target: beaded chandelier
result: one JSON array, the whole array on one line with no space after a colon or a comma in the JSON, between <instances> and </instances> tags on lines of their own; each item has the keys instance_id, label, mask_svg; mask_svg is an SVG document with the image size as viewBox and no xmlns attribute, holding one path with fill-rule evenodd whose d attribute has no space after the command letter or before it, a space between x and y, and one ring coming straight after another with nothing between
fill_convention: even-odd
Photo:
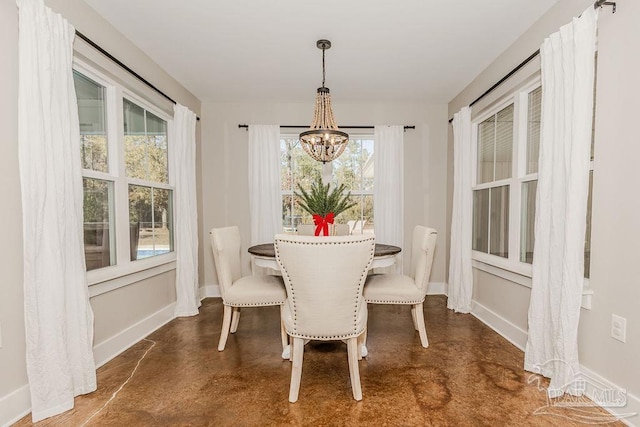
<instances>
[{"instance_id":1,"label":"beaded chandelier","mask_svg":"<svg viewBox=\"0 0 640 427\"><path fill-rule=\"evenodd\" d=\"M316 98L314 116L311 124L309 130L302 132L299 136L303 148L306 153L314 159L323 163L329 162L339 157L343 152L348 142L349 137L347 133L340 131L336 125L332 110L330 92L325 86L325 51L331 47L331 42L328 40L317 40L317 47L322 50L322 66L323 72L322 87L318 88Z\"/></svg>"}]
</instances>

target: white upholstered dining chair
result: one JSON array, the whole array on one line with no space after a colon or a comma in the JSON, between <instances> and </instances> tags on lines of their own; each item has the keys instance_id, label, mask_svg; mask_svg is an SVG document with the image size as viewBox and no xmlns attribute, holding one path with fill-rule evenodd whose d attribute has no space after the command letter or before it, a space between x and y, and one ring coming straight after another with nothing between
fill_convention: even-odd
<instances>
[{"instance_id":1,"label":"white upholstered dining chair","mask_svg":"<svg viewBox=\"0 0 640 427\"><path fill-rule=\"evenodd\" d=\"M423 303L426 295L433 259L437 236L436 230L422 226L416 226L413 230L411 259L409 275L387 274L375 274L368 277L364 289L364 299L369 304L394 304L411 305L411 311L414 327L419 333L422 346L428 348L428 341L423 310Z\"/></svg>"},{"instance_id":2,"label":"white upholstered dining chair","mask_svg":"<svg viewBox=\"0 0 640 427\"><path fill-rule=\"evenodd\" d=\"M362 293L364 283L374 255L375 239L373 235L357 236L330 236L322 238L281 234L275 236L275 254L286 286L287 298L282 311L284 325L287 333L292 339L292 367L289 398L289 402L297 402L299 393L305 340L317 340L328 341L339 340L346 341L352 392L355 400L362 400L362 394L358 364L358 338L363 336L366 329L367 312Z\"/></svg>"},{"instance_id":3,"label":"white upholstered dining chair","mask_svg":"<svg viewBox=\"0 0 640 427\"><path fill-rule=\"evenodd\" d=\"M224 351L229 332L233 333L237 331L240 315L240 308L248 307L271 306L275 305L282 306L286 298L286 292L281 277L268 275L256 275L242 276L241 259L241 239L239 230L237 226L214 228L210 231L211 243L217 275L224 306L223 322L217 351ZM281 323L281 334L283 349L288 345L286 333Z\"/></svg>"},{"instance_id":4,"label":"white upholstered dining chair","mask_svg":"<svg viewBox=\"0 0 640 427\"><path fill-rule=\"evenodd\" d=\"M316 227L316 226L312 224L299 224L297 227L297 235L314 236ZM345 224L338 224L338 223L331 226L333 235L337 236L341 236L350 234L350 230L349 225ZM326 237L325 235L321 237Z\"/></svg>"}]
</instances>

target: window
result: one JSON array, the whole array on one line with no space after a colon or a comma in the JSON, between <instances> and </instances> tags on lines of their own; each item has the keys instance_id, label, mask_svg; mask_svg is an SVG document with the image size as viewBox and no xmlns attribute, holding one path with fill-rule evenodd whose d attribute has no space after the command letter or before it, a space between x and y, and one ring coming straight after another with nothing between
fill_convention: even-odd
<instances>
[{"instance_id":1,"label":"window","mask_svg":"<svg viewBox=\"0 0 640 427\"><path fill-rule=\"evenodd\" d=\"M476 260L530 276L534 245L535 210L541 123L542 91L539 81L534 81L506 98L496 107L478 117L475 122L476 160L475 182L473 186L473 215L472 248ZM591 170L587 216L587 227L585 239L585 278L589 275L592 174ZM593 157L593 144L592 140L592 161Z\"/></svg>"},{"instance_id":2,"label":"window","mask_svg":"<svg viewBox=\"0 0 640 427\"><path fill-rule=\"evenodd\" d=\"M360 233L373 232L373 179L374 175L373 164L373 138L369 136L355 137L351 138L344 152L338 159L326 164L324 168L329 168L333 183L343 183L351 194L351 200L357 202L355 206L342 213L336 218L336 222L349 224L351 233ZM299 224L304 223L310 224L314 222L310 215L301 209L293 192L298 190L298 184L306 188L323 174L323 165L309 157L301 147L297 136L282 136L280 140L281 146L281 155L283 219L283 227L286 232L294 232Z\"/></svg>"},{"instance_id":3,"label":"window","mask_svg":"<svg viewBox=\"0 0 640 427\"><path fill-rule=\"evenodd\" d=\"M514 105L511 104L482 121L478 126L476 178L476 186L473 192L473 201L474 213L472 249L478 251L506 258L509 256L509 222L510 188L508 180L512 175L513 129L514 113Z\"/></svg>"},{"instance_id":4,"label":"window","mask_svg":"<svg viewBox=\"0 0 640 427\"><path fill-rule=\"evenodd\" d=\"M75 71L74 78L79 113L81 162L83 170L84 218L84 241L86 268L90 270L109 266L115 264L115 245L113 208L114 204L114 177L109 174L109 150L107 130L107 114L106 87Z\"/></svg>"},{"instance_id":5,"label":"window","mask_svg":"<svg viewBox=\"0 0 640 427\"><path fill-rule=\"evenodd\" d=\"M125 164L127 177L135 179L134 183L129 182L129 209L130 257L131 261L169 252L173 249L172 238L172 191L168 186L168 167L167 122L129 100L123 99Z\"/></svg>"},{"instance_id":6,"label":"window","mask_svg":"<svg viewBox=\"0 0 640 427\"><path fill-rule=\"evenodd\" d=\"M84 195L84 245L87 271L113 266L133 272L142 267L133 267L141 259L173 252L173 227L172 223L173 189L169 184L168 155L168 128L170 124L170 117L101 74L81 64L75 64L74 79L77 97L81 140L80 144Z\"/></svg>"}]
</instances>

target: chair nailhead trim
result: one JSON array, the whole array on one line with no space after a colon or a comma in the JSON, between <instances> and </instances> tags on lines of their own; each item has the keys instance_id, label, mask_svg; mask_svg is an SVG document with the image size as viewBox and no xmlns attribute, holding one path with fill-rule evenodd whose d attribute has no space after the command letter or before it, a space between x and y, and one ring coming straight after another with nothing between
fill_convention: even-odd
<instances>
[{"instance_id":1,"label":"chair nailhead trim","mask_svg":"<svg viewBox=\"0 0 640 427\"><path fill-rule=\"evenodd\" d=\"M266 306L270 306L283 305L284 301L275 302L255 303L232 303L224 302L223 300L223 304L227 306L236 307L251 307Z\"/></svg>"},{"instance_id":2,"label":"chair nailhead trim","mask_svg":"<svg viewBox=\"0 0 640 427\"><path fill-rule=\"evenodd\" d=\"M409 305L422 303L424 302L424 298L421 300L408 301L404 300L399 301L389 300L384 300L366 299L364 300L368 303L389 304Z\"/></svg>"}]
</instances>

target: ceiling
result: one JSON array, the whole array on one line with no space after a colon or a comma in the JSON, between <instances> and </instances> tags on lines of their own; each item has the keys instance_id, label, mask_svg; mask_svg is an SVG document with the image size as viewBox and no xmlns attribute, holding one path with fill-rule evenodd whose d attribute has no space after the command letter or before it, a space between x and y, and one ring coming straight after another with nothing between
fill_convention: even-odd
<instances>
[{"instance_id":1,"label":"ceiling","mask_svg":"<svg viewBox=\"0 0 640 427\"><path fill-rule=\"evenodd\" d=\"M327 38L334 44L326 53L326 86L330 88L334 103L356 103L420 101L428 103L447 103L559 0L325 0L321 1L307 0L84 0L202 101L218 102L249 101L311 102L322 81L322 53L316 46L316 39Z\"/></svg>"}]
</instances>

